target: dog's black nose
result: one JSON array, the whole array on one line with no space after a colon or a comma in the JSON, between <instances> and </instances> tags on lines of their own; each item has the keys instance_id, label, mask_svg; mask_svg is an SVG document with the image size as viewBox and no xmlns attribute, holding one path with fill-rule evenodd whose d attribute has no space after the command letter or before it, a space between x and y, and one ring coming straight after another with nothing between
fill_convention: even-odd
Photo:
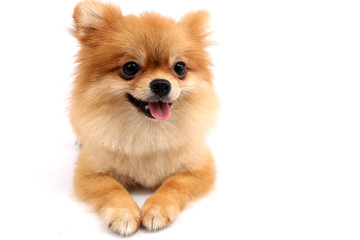
<instances>
[{"instance_id":1,"label":"dog's black nose","mask_svg":"<svg viewBox=\"0 0 360 240\"><path fill-rule=\"evenodd\" d=\"M150 87L151 91L160 97L162 97L166 96L170 93L171 89L171 84L168 80L162 79L155 79L150 83Z\"/></svg>"}]
</instances>

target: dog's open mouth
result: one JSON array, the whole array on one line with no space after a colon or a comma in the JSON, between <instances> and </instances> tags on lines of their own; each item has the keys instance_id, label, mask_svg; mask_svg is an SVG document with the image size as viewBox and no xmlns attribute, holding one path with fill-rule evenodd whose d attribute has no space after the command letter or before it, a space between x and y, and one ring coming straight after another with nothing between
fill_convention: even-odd
<instances>
[{"instance_id":1,"label":"dog's open mouth","mask_svg":"<svg viewBox=\"0 0 360 240\"><path fill-rule=\"evenodd\" d=\"M170 108L172 104L172 103L160 101L154 102L146 102L142 100L138 99L134 97L130 94L126 94L130 102L141 112L148 117L153 119L164 120L169 119L171 116L171 112Z\"/></svg>"}]
</instances>

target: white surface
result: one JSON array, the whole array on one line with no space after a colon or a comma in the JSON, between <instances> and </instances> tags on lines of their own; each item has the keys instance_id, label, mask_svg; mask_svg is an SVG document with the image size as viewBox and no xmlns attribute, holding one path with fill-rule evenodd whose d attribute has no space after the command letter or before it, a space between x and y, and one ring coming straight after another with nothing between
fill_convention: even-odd
<instances>
[{"instance_id":1,"label":"white surface","mask_svg":"<svg viewBox=\"0 0 360 240\"><path fill-rule=\"evenodd\" d=\"M135 13L151 9L176 18L191 9L206 8L212 12L216 40L220 44L211 50L215 62L216 88L223 104L219 126L208 139L217 161L219 175L216 190L209 196L190 205L170 227L157 233L138 232L130 239L207 239L214 236L229 239L360 239L360 233L360 59L360 9L357 1L241 1L235 6L235 1L119 1L125 13ZM116 235L109 233L99 217L73 198L71 189L72 173L78 151L65 112L66 100L74 64L72 57L77 49L77 43L65 30L71 23L71 16L75 1L1 1L0 6L0 107L1 111L0 138L1 150L0 197L0 239L22 239L32 237L39 239L119 239ZM140 205L150 193L138 192L133 194Z\"/></svg>"}]
</instances>

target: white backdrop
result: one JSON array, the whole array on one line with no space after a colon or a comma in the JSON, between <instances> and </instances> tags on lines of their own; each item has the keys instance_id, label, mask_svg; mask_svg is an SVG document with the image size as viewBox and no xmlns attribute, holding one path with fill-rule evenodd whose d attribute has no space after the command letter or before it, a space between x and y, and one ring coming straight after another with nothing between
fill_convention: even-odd
<instances>
[{"instance_id":1,"label":"white backdrop","mask_svg":"<svg viewBox=\"0 0 360 240\"><path fill-rule=\"evenodd\" d=\"M219 125L209 138L218 165L218 179L215 191L207 197L190 205L171 227L157 233L137 232L131 239L206 239L213 237L228 239L360 239L360 233L360 57L360 7L357 1L257 1L136 1L112 0L119 3L125 14L153 10L177 19L189 10L206 8L212 13L214 36L219 45L210 49L215 65L216 88L222 104ZM71 186L74 164L78 152L65 109L72 78L74 56L78 44L67 32L66 28L71 26L72 11L77 1L34 1L1 1L0 6L0 147L1 170L0 175L0 239L17 239L33 237L37 239L116 239L120 237L107 231L105 224L83 204L74 199ZM150 193L141 191L133 193L140 206Z\"/></svg>"}]
</instances>

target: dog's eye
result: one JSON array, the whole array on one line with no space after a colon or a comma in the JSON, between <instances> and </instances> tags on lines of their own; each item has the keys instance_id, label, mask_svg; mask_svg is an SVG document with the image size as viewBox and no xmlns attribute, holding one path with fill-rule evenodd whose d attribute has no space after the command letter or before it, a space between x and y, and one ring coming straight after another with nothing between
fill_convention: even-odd
<instances>
[{"instance_id":1,"label":"dog's eye","mask_svg":"<svg viewBox=\"0 0 360 240\"><path fill-rule=\"evenodd\" d=\"M187 72L186 69L186 64L182 61L180 61L176 63L175 64L173 68L174 72L177 74L180 79L181 79L185 78Z\"/></svg>"},{"instance_id":2,"label":"dog's eye","mask_svg":"<svg viewBox=\"0 0 360 240\"><path fill-rule=\"evenodd\" d=\"M139 72L140 68L138 64L135 62L131 61L126 63L125 63L122 68L122 74L123 72L122 78L126 79L124 80L129 80L133 79L138 72Z\"/></svg>"}]
</instances>

